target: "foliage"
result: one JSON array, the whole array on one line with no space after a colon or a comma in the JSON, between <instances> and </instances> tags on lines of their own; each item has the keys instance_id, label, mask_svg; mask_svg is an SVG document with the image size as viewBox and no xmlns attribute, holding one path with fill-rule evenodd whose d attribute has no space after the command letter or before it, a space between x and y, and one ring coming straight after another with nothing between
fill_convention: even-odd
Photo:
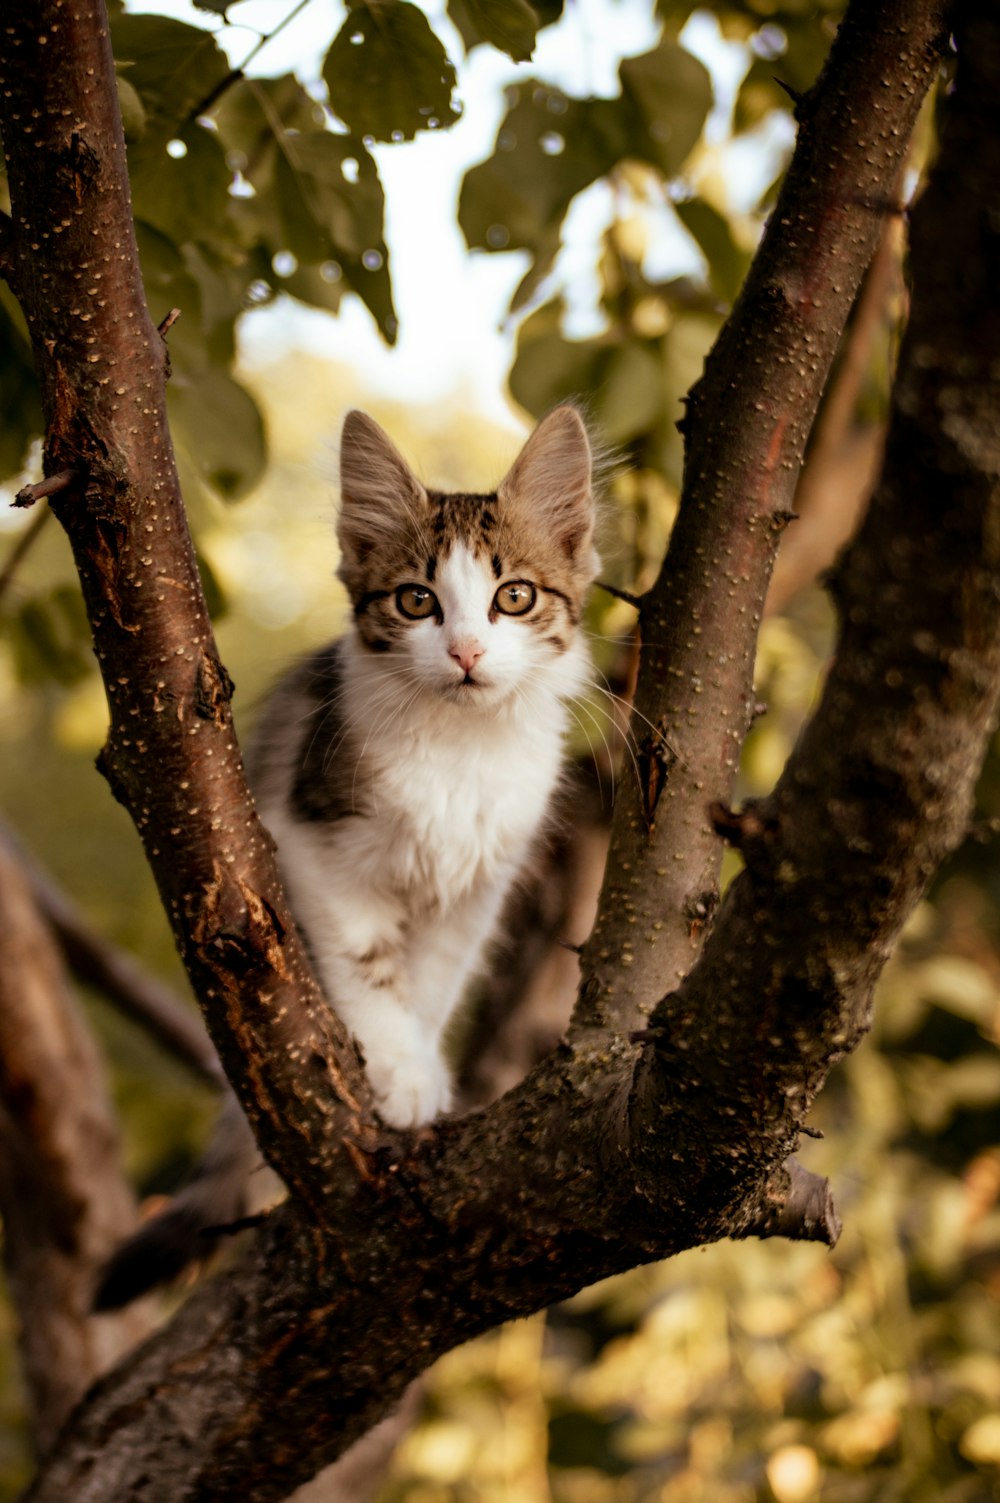
<instances>
[{"instance_id":1,"label":"foliage","mask_svg":"<svg viewBox=\"0 0 1000 1503\"><path fill-rule=\"evenodd\" d=\"M444 1360L429 1383L423 1423L402 1449L382 1495L386 1503L497 1498L607 1500L981 1499L1000 1465L1000 1327L997 1320L1000 1073L996 1052L1000 908L990 830L939 879L883 985L876 1037L834 1080L819 1114L831 1140L808 1157L840 1185L848 1232L836 1254L772 1244L718 1247L589 1291L550 1317L511 1327ZM282 294L334 314L347 294L359 297L389 343L397 331L374 145L456 120L462 68L414 5L353 5L323 61L324 95L295 75L234 77L213 32L171 18L114 11L113 28L147 295L157 320L176 305L184 314L170 334L172 424L207 576L230 609L222 645L246 706L292 649L331 629L326 542L285 515L283 497L320 471L318 426L305 427L309 372L298 387L286 372L252 383L236 366L239 320ZM492 44L516 63L493 154L466 175L458 217L470 248L490 256L519 250L528 260L511 309L521 318L510 390L532 415L568 394L588 393L597 425L634 466L612 491L611 577L642 588L659 557L680 475L679 404L738 289L761 222L726 191L726 154L734 138L756 139L790 103L774 77L802 91L818 71L838 5L762 0L702 5L749 51L725 146L713 132L711 80L681 34L693 7L662 0L663 39L620 67L617 97L574 97L527 69L540 29L559 24L562 6L515 0L452 0L448 13L466 48ZM11 800L35 844L118 938L177 974L149 880L110 800L96 810L90 788L101 723L83 620L61 540L47 535L5 593L0 730L9 756ZM815 592L766 628L759 667L761 696L772 708L747 744L746 788L766 787L806 712L828 644L828 620ZM134 1133L133 1165L148 1183L158 1160L195 1151L178 1118L205 1115L206 1103L118 1022L99 1014ZM26 463L40 423L23 323L10 295L0 287L0 473L13 478ZM565 320L573 295L560 254L568 212L597 183L613 205L598 256L593 333L572 339ZM650 251L668 223L700 270L664 277ZM627 607L601 600L592 625L609 638L628 629ZM983 781L983 818L1000 816L996 763ZM3 1425L0 1450L17 1454L17 1438ZM233 5L203 0L202 10L222 18ZM102 891L87 879L100 862Z\"/></svg>"}]
</instances>

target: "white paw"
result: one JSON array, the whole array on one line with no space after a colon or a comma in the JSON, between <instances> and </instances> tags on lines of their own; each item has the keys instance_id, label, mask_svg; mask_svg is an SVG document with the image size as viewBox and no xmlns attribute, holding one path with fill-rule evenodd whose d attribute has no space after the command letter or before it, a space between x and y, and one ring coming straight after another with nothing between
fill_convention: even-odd
<instances>
[{"instance_id":1,"label":"white paw","mask_svg":"<svg viewBox=\"0 0 1000 1503\"><path fill-rule=\"evenodd\" d=\"M377 1054L368 1053L367 1070L374 1091L379 1112L388 1125L402 1128L414 1127L429 1122L451 1105L451 1083L449 1071L437 1051L427 1047L405 1050L398 1040L391 1051L384 1048Z\"/></svg>"}]
</instances>

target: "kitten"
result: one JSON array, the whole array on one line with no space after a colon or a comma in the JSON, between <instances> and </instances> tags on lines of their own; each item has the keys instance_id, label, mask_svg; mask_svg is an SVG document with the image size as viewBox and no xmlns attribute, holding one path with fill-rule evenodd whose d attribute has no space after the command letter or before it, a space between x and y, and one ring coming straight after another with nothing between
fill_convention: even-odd
<instances>
[{"instance_id":1,"label":"kitten","mask_svg":"<svg viewBox=\"0 0 1000 1503\"><path fill-rule=\"evenodd\" d=\"M441 1047L450 1021L497 925L501 907L543 826L560 773L568 701L590 682L590 657L579 625L585 593L596 571L590 445L578 410L564 404L540 423L494 494L446 494L424 488L376 422L358 411L347 414L341 443L340 575L353 607L353 629L294 669L273 692L250 750L248 769L262 819L276 840L283 880L324 989L362 1050L380 1115L396 1128L428 1122L451 1105L451 1080ZM190 1247L192 1230L241 1216L255 1149L243 1119L229 1109L201 1173L167 1212L116 1255L98 1291L99 1308L123 1302L160 1277L168 1259L155 1230ZM206 1247L195 1246L174 1259L177 1268ZM136 1257L155 1270L146 1281Z\"/></svg>"},{"instance_id":2,"label":"kitten","mask_svg":"<svg viewBox=\"0 0 1000 1503\"><path fill-rule=\"evenodd\" d=\"M568 700L588 681L589 659L579 625L583 597L595 570L590 449L576 409L564 405L540 424L495 495L447 495L424 489L380 428L361 412L347 415L341 447L340 573L353 605L354 630L304 663L274 694L259 732L250 770L261 816L275 837L290 902L311 948L323 986L363 1051L380 1113L400 1128L428 1121L451 1104L441 1040L548 810L560 770Z\"/></svg>"}]
</instances>

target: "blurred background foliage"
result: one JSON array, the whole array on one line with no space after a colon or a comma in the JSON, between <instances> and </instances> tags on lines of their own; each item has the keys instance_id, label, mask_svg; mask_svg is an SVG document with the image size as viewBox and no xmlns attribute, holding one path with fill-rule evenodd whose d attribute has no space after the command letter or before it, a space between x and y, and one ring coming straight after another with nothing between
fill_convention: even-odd
<instances>
[{"instance_id":1,"label":"blurred background foliage","mask_svg":"<svg viewBox=\"0 0 1000 1503\"><path fill-rule=\"evenodd\" d=\"M670 528L681 478L680 403L741 284L791 135L789 92L808 88L823 61L841 6L806 0L658 4L656 43L619 61L615 89L568 91L533 67L536 40L575 19L559 0L450 0L446 12L389 0L352 4L324 39L317 73L233 73L231 34L241 0L200 0L201 17L111 7L143 270L154 320L176 305L184 315L169 333L171 418L186 496L241 727L289 656L342 627L345 601L333 581L331 433L349 405L369 407L429 479L478 487L502 474L519 442L514 430L565 396L585 396L597 432L623 461L608 480L603 545L607 581L632 591L650 584ZM584 1291L562 1308L503 1329L442 1359L424 1385L420 1420L401 1445L378 1494L383 1503L808 1503L973 1503L1000 1496L1000 884L995 853L1000 765L994 750L982 779L978 826L912 919L882 983L873 1037L836 1072L814 1115L825 1140L805 1145L804 1160L833 1178L846 1228L836 1252L772 1242L714 1246ZM270 361L239 359L244 322L297 301L333 316L359 298L387 343L398 335L378 152L448 126L460 114L468 54L487 44L511 60L494 150L463 176L456 218L474 257L515 256L510 391L520 411L497 423L456 393L446 402L390 402L353 369L293 349ZM66 542L41 511L4 517L0 561L0 728L5 806L22 842L75 897L95 929L185 990L178 963L132 828L93 771L105 710ZM832 616L816 578L850 528L873 472L904 301L899 244L890 233L855 317L817 433L761 637L757 682L764 712L747 740L742 793L770 788L814 697L831 644ZM83 982L85 1002L110 1058L130 1172L146 1194L165 1192L194 1160L214 1113L211 1093ZM13 490L38 474L39 413L23 319L0 285L0 474ZM29 1473L11 1340L0 1341L0 1494L11 1497ZM589 614L600 670L614 682L627 677L631 608L599 590ZM597 693L578 715L599 759L615 737L612 704ZM595 187L605 210L583 266L569 226ZM590 45L608 48L627 0L601 0ZM238 58L257 53L294 9L290 0L258 38L243 30ZM933 128L926 119L913 151L916 178ZM708 26L717 57L691 49ZM739 58L727 92L723 61Z\"/></svg>"}]
</instances>

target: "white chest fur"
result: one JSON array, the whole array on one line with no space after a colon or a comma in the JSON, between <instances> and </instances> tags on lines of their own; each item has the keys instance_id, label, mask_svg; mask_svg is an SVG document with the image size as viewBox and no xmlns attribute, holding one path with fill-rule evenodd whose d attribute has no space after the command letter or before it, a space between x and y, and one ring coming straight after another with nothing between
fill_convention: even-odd
<instances>
[{"instance_id":1,"label":"white chest fur","mask_svg":"<svg viewBox=\"0 0 1000 1503\"><path fill-rule=\"evenodd\" d=\"M383 685L393 669L374 672L370 656L348 664L348 703L355 717L355 739L365 747L357 788L358 801L372 808L374 817L352 831L349 839L369 847L372 872L380 868L384 881L416 902L446 909L482 885L509 881L526 856L527 848L545 814L560 770L565 711L547 690L542 704L529 689L512 701L491 709L444 703L419 695L411 700L402 682L395 714L389 719ZM378 736L374 732L375 715L388 722Z\"/></svg>"}]
</instances>

